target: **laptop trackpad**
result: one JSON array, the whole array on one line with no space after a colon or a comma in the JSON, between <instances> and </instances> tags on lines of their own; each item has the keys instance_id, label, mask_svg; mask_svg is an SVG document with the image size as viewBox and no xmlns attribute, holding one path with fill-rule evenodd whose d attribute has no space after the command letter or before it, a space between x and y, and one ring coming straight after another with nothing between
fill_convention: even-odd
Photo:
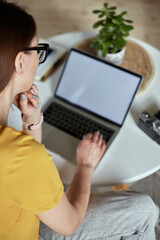
<instances>
[{"instance_id":1,"label":"laptop trackpad","mask_svg":"<svg viewBox=\"0 0 160 240\"><path fill-rule=\"evenodd\" d=\"M50 130L48 134L44 137L43 142L46 148L60 155L67 160L74 164L76 164L76 149L79 142L80 141L76 138L56 128L52 127L50 127Z\"/></svg>"}]
</instances>

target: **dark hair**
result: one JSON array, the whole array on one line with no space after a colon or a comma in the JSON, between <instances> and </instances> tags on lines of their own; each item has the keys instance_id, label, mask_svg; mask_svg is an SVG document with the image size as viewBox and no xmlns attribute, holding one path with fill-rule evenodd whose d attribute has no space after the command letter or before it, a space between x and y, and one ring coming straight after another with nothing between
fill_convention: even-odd
<instances>
[{"instance_id":1,"label":"dark hair","mask_svg":"<svg viewBox=\"0 0 160 240\"><path fill-rule=\"evenodd\" d=\"M29 47L30 44L33 38L36 34L36 25L34 20L32 16L30 15L23 9L16 4L15 3L11 3L1 0L0 1L0 92L2 92L8 84L14 71L15 65L15 59L18 52L25 48Z\"/></svg>"}]
</instances>

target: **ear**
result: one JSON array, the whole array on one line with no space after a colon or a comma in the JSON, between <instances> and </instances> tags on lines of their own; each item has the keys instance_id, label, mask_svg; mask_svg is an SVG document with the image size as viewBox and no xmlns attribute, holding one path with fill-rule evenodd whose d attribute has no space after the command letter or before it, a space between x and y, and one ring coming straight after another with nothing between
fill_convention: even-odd
<instances>
[{"instance_id":1,"label":"ear","mask_svg":"<svg viewBox=\"0 0 160 240\"><path fill-rule=\"evenodd\" d=\"M23 74L24 62L24 53L23 52L19 52L16 57L15 60L15 70L17 74L22 75Z\"/></svg>"}]
</instances>

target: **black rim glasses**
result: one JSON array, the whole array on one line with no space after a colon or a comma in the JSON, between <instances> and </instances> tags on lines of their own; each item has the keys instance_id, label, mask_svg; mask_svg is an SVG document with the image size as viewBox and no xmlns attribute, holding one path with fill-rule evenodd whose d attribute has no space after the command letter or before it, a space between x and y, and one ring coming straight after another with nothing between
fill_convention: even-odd
<instances>
[{"instance_id":1,"label":"black rim glasses","mask_svg":"<svg viewBox=\"0 0 160 240\"><path fill-rule=\"evenodd\" d=\"M39 57L39 64L43 63L43 61L44 63L47 57L49 48L49 44L43 43L39 43L37 47L31 47L23 49L22 51L24 51L24 52L36 50Z\"/></svg>"}]
</instances>

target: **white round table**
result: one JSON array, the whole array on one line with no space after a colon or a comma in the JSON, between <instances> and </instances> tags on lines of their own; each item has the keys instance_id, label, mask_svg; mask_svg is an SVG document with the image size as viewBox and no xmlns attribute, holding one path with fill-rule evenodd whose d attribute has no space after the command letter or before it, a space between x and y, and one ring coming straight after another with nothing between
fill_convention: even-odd
<instances>
[{"instance_id":1,"label":"white round table","mask_svg":"<svg viewBox=\"0 0 160 240\"><path fill-rule=\"evenodd\" d=\"M138 119L140 114L144 109L152 113L158 111L160 104L160 69L159 65L160 61L160 52L156 49L146 43L130 37L130 39L141 45L147 52L151 58L154 71L153 80L145 91L136 95L135 99L122 128L118 135L105 154L94 173L92 181L92 185L101 186L113 185L133 182L139 180L148 176L160 169L160 145L159 145L145 134L137 125ZM52 97L63 66L61 66L57 71L44 82L38 82L36 83L39 89L42 103L44 107ZM71 32L52 37L51 40L65 46L69 49L70 48L80 41L81 41L96 34L92 32ZM58 168L63 181L68 184L71 180L74 174L75 166L64 159L55 153L52 153L54 161ZM21 123L20 112L16 109L10 111L9 120L9 125L14 127L17 129L21 129ZM43 126L43 134L45 135L47 130Z\"/></svg>"}]
</instances>

